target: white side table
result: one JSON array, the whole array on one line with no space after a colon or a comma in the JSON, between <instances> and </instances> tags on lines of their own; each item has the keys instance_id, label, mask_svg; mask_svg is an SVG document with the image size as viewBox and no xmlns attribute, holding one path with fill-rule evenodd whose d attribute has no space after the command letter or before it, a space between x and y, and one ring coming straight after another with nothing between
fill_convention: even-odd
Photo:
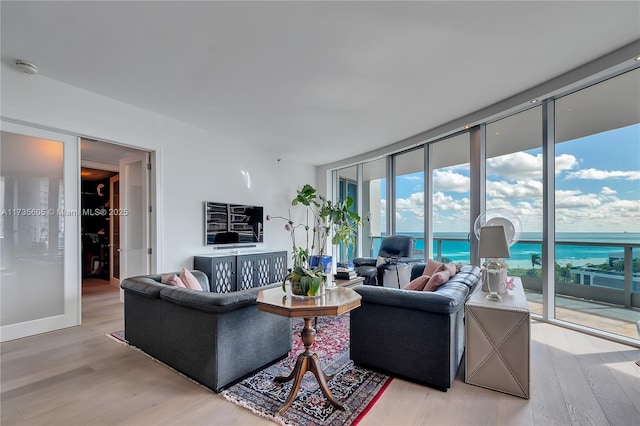
<instances>
[{"instance_id":1,"label":"white side table","mask_svg":"<svg viewBox=\"0 0 640 426\"><path fill-rule=\"evenodd\" d=\"M466 341L465 358L465 382L471 384L529 399L530 393L530 314L528 304L520 278L514 277L515 288L502 294L503 301L494 301L484 300L487 294L478 286L465 305L465 337Z\"/></svg>"}]
</instances>

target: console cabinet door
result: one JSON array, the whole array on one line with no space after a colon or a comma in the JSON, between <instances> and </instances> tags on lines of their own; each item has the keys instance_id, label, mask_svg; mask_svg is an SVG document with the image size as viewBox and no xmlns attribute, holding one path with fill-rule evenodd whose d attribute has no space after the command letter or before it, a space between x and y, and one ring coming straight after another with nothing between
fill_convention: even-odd
<instances>
[{"instance_id":1,"label":"console cabinet door","mask_svg":"<svg viewBox=\"0 0 640 426\"><path fill-rule=\"evenodd\" d=\"M239 289L248 289L254 287L260 287L271 283L271 270L272 264L270 261L272 254L268 253L238 256L238 285Z\"/></svg>"},{"instance_id":2,"label":"console cabinet door","mask_svg":"<svg viewBox=\"0 0 640 426\"><path fill-rule=\"evenodd\" d=\"M206 257L194 256L194 268L203 272L208 276L211 292L220 293L227 293L237 290L236 277L236 256L212 257Z\"/></svg>"},{"instance_id":3,"label":"console cabinet door","mask_svg":"<svg viewBox=\"0 0 640 426\"><path fill-rule=\"evenodd\" d=\"M274 282L282 282L287 274L287 251L277 252L270 254L269 261L271 265L270 270L271 275L269 281L273 283Z\"/></svg>"},{"instance_id":4,"label":"console cabinet door","mask_svg":"<svg viewBox=\"0 0 640 426\"><path fill-rule=\"evenodd\" d=\"M270 260L271 255L270 254L259 256L256 260L254 280L254 285L257 287L261 287L272 283L271 279L272 275L271 271L272 267Z\"/></svg>"},{"instance_id":5,"label":"console cabinet door","mask_svg":"<svg viewBox=\"0 0 640 426\"><path fill-rule=\"evenodd\" d=\"M252 255L248 256L238 256L237 267L237 286L238 290L246 290L252 288L254 284L254 280L256 264L258 260L258 256Z\"/></svg>"}]
</instances>

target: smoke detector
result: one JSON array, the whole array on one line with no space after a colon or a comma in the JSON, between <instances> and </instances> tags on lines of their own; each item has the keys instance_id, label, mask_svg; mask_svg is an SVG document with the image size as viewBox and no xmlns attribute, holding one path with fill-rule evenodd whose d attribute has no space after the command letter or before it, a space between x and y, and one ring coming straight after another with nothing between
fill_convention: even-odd
<instances>
[{"instance_id":1,"label":"smoke detector","mask_svg":"<svg viewBox=\"0 0 640 426\"><path fill-rule=\"evenodd\" d=\"M24 60L23 60L18 59L15 63L17 68L22 71L29 74L37 74L38 72L38 67L34 64Z\"/></svg>"}]
</instances>

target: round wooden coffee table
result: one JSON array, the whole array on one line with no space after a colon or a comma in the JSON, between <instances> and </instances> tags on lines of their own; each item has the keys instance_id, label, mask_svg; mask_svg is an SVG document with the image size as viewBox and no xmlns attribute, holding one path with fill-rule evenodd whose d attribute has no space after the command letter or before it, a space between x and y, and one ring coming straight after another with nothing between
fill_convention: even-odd
<instances>
[{"instance_id":1,"label":"round wooden coffee table","mask_svg":"<svg viewBox=\"0 0 640 426\"><path fill-rule=\"evenodd\" d=\"M287 317L304 317L304 324L301 335L305 350L299 354L293 371L287 376L279 376L274 379L279 382L294 380L290 394L277 413L281 415L291 406L299 390L304 374L310 370L316 378L324 395L335 408L344 410L344 406L334 398L329 389L327 382L332 376L326 375L323 371L317 354L311 352L311 348L315 341L316 330L312 326L313 317L338 315L349 311L360 306L361 296L350 288L336 287L327 290L324 296L313 299L302 299L293 297L288 287L286 293L280 288L273 288L258 292L257 303L260 310Z\"/></svg>"}]
</instances>

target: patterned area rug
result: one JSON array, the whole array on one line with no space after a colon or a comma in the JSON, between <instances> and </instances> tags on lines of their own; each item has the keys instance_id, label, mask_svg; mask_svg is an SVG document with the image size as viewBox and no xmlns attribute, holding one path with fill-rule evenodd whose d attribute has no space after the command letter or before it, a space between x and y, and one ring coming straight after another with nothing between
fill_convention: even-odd
<instances>
[{"instance_id":1,"label":"patterned area rug","mask_svg":"<svg viewBox=\"0 0 640 426\"><path fill-rule=\"evenodd\" d=\"M253 375L223 391L221 395L230 401L250 410L254 413L267 418L282 425L356 425L380 396L391 381L390 377L354 365L349 358L349 314L344 314L336 317L319 317L315 343L312 349L320 358L323 370L328 374L334 376L328 383L333 396L345 406L345 411L335 409L323 395L313 374L309 372L305 375L301 388L291 407L280 417L277 412L288 396L293 382L277 383L273 380L277 376L286 376L293 370L298 354L304 350L300 335L303 325L303 319L293 319L293 349L285 359Z\"/></svg>"},{"instance_id":2,"label":"patterned area rug","mask_svg":"<svg viewBox=\"0 0 640 426\"><path fill-rule=\"evenodd\" d=\"M286 376L293 370L298 354L304 350L300 335L304 322L300 317L292 320L293 348L287 357L243 380L220 393L226 399L259 415L282 425L292 426L339 425L356 425L364 416L382 394L391 381L391 377L355 366L349 358L349 313L338 316L318 318L317 334L312 351L318 354L324 372L329 375L334 375L328 384L333 396L345 406L345 411L334 409L322 393L314 376L309 371L305 376L300 389L291 407L281 417L277 412L288 396L293 382L277 383L273 380L277 376ZM128 345L123 330L107 334L108 337L122 344Z\"/></svg>"}]
</instances>

